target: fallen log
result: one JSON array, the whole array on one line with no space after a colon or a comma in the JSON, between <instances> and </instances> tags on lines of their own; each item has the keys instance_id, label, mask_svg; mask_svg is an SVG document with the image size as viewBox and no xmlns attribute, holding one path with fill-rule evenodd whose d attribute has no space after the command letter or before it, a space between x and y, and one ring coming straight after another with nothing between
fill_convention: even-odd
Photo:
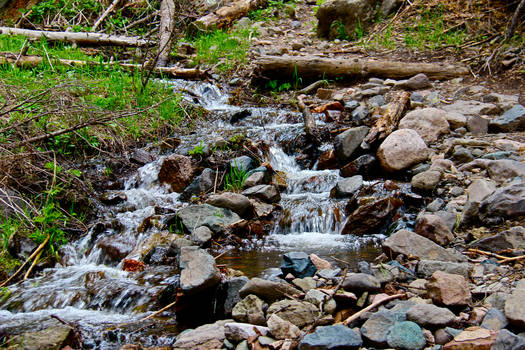
<instances>
[{"instance_id":1,"label":"fallen log","mask_svg":"<svg viewBox=\"0 0 525 350\"><path fill-rule=\"evenodd\" d=\"M5 27L0 27L0 34L15 35L25 36L30 39L36 39L45 38L49 41L71 42L80 45L98 45L119 46L142 47L155 45L154 41L142 39L141 37L133 37L112 35L101 33L71 32L57 32L33 30Z\"/></svg>"},{"instance_id":2,"label":"fallen log","mask_svg":"<svg viewBox=\"0 0 525 350\"><path fill-rule=\"evenodd\" d=\"M377 141L381 141L397 129L399 122L410 104L410 93L405 91L400 91L395 95L390 103L386 107L386 109L376 123L370 130L360 146L364 149L369 149L371 144Z\"/></svg>"},{"instance_id":3,"label":"fallen log","mask_svg":"<svg viewBox=\"0 0 525 350\"><path fill-rule=\"evenodd\" d=\"M192 23L193 29L199 31L206 31L212 29L220 29L229 26L234 21L248 14L248 12L266 6L268 0L237 0L230 4L220 8L216 11L199 18Z\"/></svg>"},{"instance_id":4,"label":"fallen log","mask_svg":"<svg viewBox=\"0 0 525 350\"><path fill-rule=\"evenodd\" d=\"M468 68L464 66L441 63L415 63L385 60L377 60L356 58L340 59L335 59L323 58L312 56L301 57L297 56L263 56L256 60L257 72L261 75L267 77L278 77L282 79L295 77L324 79L326 78L345 77L368 76L398 79L399 78L407 78L422 73L426 74L430 79L448 79L469 74Z\"/></svg>"},{"instance_id":5,"label":"fallen log","mask_svg":"<svg viewBox=\"0 0 525 350\"><path fill-rule=\"evenodd\" d=\"M204 79L208 77L208 72L195 68L163 67L153 67L152 72L158 75L162 75L176 78L187 79ZM46 61L43 56L23 56L17 57L17 55L9 52L0 52L0 64L14 64L19 67L36 67ZM150 69L147 64L143 66L136 64L114 62L108 63L102 63L78 60L60 59L51 59L51 63L57 63L70 66L85 66L89 65L94 66L103 65L107 66L116 65L131 70L141 70Z\"/></svg>"}]
</instances>

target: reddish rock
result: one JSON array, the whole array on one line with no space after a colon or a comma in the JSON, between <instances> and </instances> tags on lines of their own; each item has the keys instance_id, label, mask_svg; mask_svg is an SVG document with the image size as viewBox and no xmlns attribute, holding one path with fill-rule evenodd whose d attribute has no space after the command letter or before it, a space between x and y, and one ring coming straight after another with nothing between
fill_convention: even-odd
<instances>
[{"instance_id":1,"label":"reddish rock","mask_svg":"<svg viewBox=\"0 0 525 350\"><path fill-rule=\"evenodd\" d=\"M365 234L371 232L385 224L386 224L391 217L403 203L401 199L393 197L387 197L358 207L351 215L349 215L341 233L346 234L364 235Z\"/></svg>"},{"instance_id":2,"label":"reddish rock","mask_svg":"<svg viewBox=\"0 0 525 350\"><path fill-rule=\"evenodd\" d=\"M442 245L446 245L455 238L442 218L436 215L428 214L424 214L418 222L415 228L416 233L433 241L438 244Z\"/></svg>"},{"instance_id":3,"label":"reddish rock","mask_svg":"<svg viewBox=\"0 0 525 350\"><path fill-rule=\"evenodd\" d=\"M323 113L328 110L333 110L344 111L344 107L340 102L336 101L334 101L321 106L315 107L317 108L312 109L312 113Z\"/></svg>"},{"instance_id":4,"label":"reddish rock","mask_svg":"<svg viewBox=\"0 0 525 350\"><path fill-rule=\"evenodd\" d=\"M194 169L190 158L182 155L174 154L164 159L158 177L159 182L169 185L174 192L182 192L192 181L194 173Z\"/></svg>"},{"instance_id":5,"label":"reddish rock","mask_svg":"<svg viewBox=\"0 0 525 350\"><path fill-rule=\"evenodd\" d=\"M464 277L460 275L446 273L441 271L437 271L432 274L426 285L427 289L427 295L432 299L434 303L448 306L463 305L467 305L471 300L471 295L468 283Z\"/></svg>"},{"instance_id":6,"label":"reddish rock","mask_svg":"<svg viewBox=\"0 0 525 350\"><path fill-rule=\"evenodd\" d=\"M329 269L333 269L332 265L326 260L321 258L315 254L313 254L313 253L309 255L309 257L313 264L316 266L317 270Z\"/></svg>"},{"instance_id":7,"label":"reddish rock","mask_svg":"<svg viewBox=\"0 0 525 350\"><path fill-rule=\"evenodd\" d=\"M443 346L443 350L490 350L490 349L496 338L498 333L497 331L490 330L479 327L469 327L455 337L452 341L448 343Z\"/></svg>"},{"instance_id":8,"label":"reddish rock","mask_svg":"<svg viewBox=\"0 0 525 350\"><path fill-rule=\"evenodd\" d=\"M335 152L331 149L322 153L319 158L318 161L317 169L319 170L332 169L336 169L337 167L337 159L335 155Z\"/></svg>"},{"instance_id":9,"label":"reddish rock","mask_svg":"<svg viewBox=\"0 0 525 350\"><path fill-rule=\"evenodd\" d=\"M120 237L109 236L100 240L97 246L99 248L103 251L105 255L114 261L120 261L125 257L133 250L134 246L133 242L127 239Z\"/></svg>"}]
</instances>

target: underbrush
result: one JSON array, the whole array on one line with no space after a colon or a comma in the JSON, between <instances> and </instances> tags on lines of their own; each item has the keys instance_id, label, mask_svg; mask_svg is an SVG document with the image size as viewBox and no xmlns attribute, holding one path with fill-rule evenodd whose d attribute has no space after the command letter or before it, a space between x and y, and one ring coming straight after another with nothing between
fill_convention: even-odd
<instances>
[{"instance_id":1,"label":"underbrush","mask_svg":"<svg viewBox=\"0 0 525 350\"><path fill-rule=\"evenodd\" d=\"M47 58L37 67L17 67L7 64L0 66L0 185L3 191L0 195L0 270L8 271L20 263L21 256L13 257L7 250L9 239L20 234L39 244L48 239L40 260L55 259L57 250L70 234L77 235L86 231L85 218L92 214L96 201L93 197L96 189L101 188L103 183L119 175L105 169L129 167L125 155L134 147L162 141L182 129L191 130L205 119L205 111L184 102L180 94L172 90L165 82L151 79L146 84L143 74L137 71L129 72L116 65L105 64L106 58L66 45L49 45L45 40L30 44L28 52ZM19 52L26 41L22 38L0 36L0 51ZM76 59L93 63L85 66L70 66L58 63L57 58Z\"/></svg>"}]
</instances>

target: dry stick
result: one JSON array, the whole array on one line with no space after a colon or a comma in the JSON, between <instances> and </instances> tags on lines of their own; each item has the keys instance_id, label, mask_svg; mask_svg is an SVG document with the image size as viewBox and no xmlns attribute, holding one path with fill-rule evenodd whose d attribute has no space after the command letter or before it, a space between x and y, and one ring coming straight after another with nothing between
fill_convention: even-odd
<instances>
[{"instance_id":1,"label":"dry stick","mask_svg":"<svg viewBox=\"0 0 525 350\"><path fill-rule=\"evenodd\" d=\"M177 303L177 300L171 303L159 310L151 314L146 317L133 321L125 323L119 324L115 327L118 328L132 324L141 322L152 318L163 312L173 306Z\"/></svg>"},{"instance_id":2,"label":"dry stick","mask_svg":"<svg viewBox=\"0 0 525 350\"><path fill-rule=\"evenodd\" d=\"M41 252L40 251L45 247L50 238L50 235L47 235L46 239L44 241L31 255L20 267L13 275L6 280L0 284L0 288L4 286L11 281L14 277L18 275L28 262Z\"/></svg>"},{"instance_id":3,"label":"dry stick","mask_svg":"<svg viewBox=\"0 0 525 350\"><path fill-rule=\"evenodd\" d=\"M25 56L29 47L30 46L26 46L29 40L29 39L26 38L24 42L17 58L14 64L15 68L17 64L20 58L20 57Z\"/></svg>"},{"instance_id":4,"label":"dry stick","mask_svg":"<svg viewBox=\"0 0 525 350\"><path fill-rule=\"evenodd\" d=\"M523 260L525 259L525 255L514 257L507 257L497 254L490 252L488 252L473 248L469 249L468 248L468 252L497 258L499 263L505 262L509 262Z\"/></svg>"},{"instance_id":5,"label":"dry stick","mask_svg":"<svg viewBox=\"0 0 525 350\"><path fill-rule=\"evenodd\" d=\"M216 171L214 185L213 195L214 194L216 194L217 187L218 173L218 168L217 166Z\"/></svg>"},{"instance_id":6,"label":"dry stick","mask_svg":"<svg viewBox=\"0 0 525 350\"><path fill-rule=\"evenodd\" d=\"M346 326L357 319L364 313L375 308L385 302L388 301L400 298L406 296L405 292L400 294L391 295L387 297L385 297L385 298L373 303L367 307L361 310L344 320L343 323Z\"/></svg>"},{"instance_id":7,"label":"dry stick","mask_svg":"<svg viewBox=\"0 0 525 350\"><path fill-rule=\"evenodd\" d=\"M43 251L42 249L37 255L33 261L33 262L30 267L25 274L23 278L23 280L26 280L30 274L33 269L36 265L39 260L40 257Z\"/></svg>"},{"instance_id":8,"label":"dry stick","mask_svg":"<svg viewBox=\"0 0 525 350\"><path fill-rule=\"evenodd\" d=\"M108 15L113 11L120 1L121 0L114 0L113 2L104 12L97 20L91 29L92 32L96 31L97 27L101 24Z\"/></svg>"},{"instance_id":9,"label":"dry stick","mask_svg":"<svg viewBox=\"0 0 525 350\"><path fill-rule=\"evenodd\" d=\"M126 31L132 28L137 25L147 21L158 14L158 11L155 11L140 19L136 21L131 23L122 29L125 31Z\"/></svg>"}]
</instances>

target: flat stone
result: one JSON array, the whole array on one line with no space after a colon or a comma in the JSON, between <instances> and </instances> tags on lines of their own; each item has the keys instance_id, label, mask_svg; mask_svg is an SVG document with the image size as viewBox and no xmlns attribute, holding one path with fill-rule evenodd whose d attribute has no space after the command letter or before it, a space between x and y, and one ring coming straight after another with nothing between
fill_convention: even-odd
<instances>
[{"instance_id":1,"label":"flat stone","mask_svg":"<svg viewBox=\"0 0 525 350\"><path fill-rule=\"evenodd\" d=\"M454 129L465 127L467 123L467 117L462 114L455 112L448 112L450 113L446 113L445 117L447 120L451 128Z\"/></svg>"},{"instance_id":2,"label":"flat stone","mask_svg":"<svg viewBox=\"0 0 525 350\"><path fill-rule=\"evenodd\" d=\"M352 197L354 194L362 188L363 184L363 178L360 174L355 176L349 177L338 181L336 185L331 192L331 196L338 198Z\"/></svg>"},{"instance_id":3,"label":"flat stone","mask_svg":"<svg viewBox=\"0 0 525 350\"><path fill-rule=\"evenodd\" d=\"M369 131L369 128L365 126L360 126L362 127L351 128L336 136L334 140L334 147L335 153L339 161L343 163L349 161L356 149L358 148Z\"/></svg>"},{"instance_id":4,"label":"flat stone","mask_svg":"<svg viewBox=\"0 0 525 350\"><path fill-rule=\"evenodd\" d=\"M311 303L305 301L291 300L281 300L270 305L267 311L267 318L274 314L275 314L284 320L288 321L297 326L300 327L313 323L319 314L319 309Z\"/></svg>"},{"instance_id":5,"label":"flat stone","mask_svg":"<svg viewBox=\"0 0 525 350\"><path fill-rule=\"evenodd\" d=\"M408 129L398 129L389 135L378 148L377 154L381 167L388 172L400 171L408 168L427 159L429 151L424 141L415 130Z\"/></svg>"},{"instance_id":6,"label":"flat stone","mask_svg":"<svg viewBox=\"0 0 525 350\"><path fill-rule=\"evenodd\" d=\"M449 133L450 129L449 124L446 118L446 112L440 109L434 108L424 108L422 109L418 109L411 111L404 116L399 123L399 129L411 129L416 131L423 139L427 143L436 141L440 135Z\"/></svg>"},{"instance_id":7,"label":"flat stone","mask_svg":"<svg viewBox=\"0 0 525 350\"><path fill-rule=\"evenodd\" d=\"M505 303L505 314L511 324L521 327L525 327L525 279L522 279L518 284L511 294L507 299Z\"/></svg>"},{"instance_id":8,"label":"flat stone","mask_svg":"<svg viewBox=\"0 0 525 350\"><path fill-rule=\"evenodd\" d=\"M435 189L439 183L441 179L442 175L440 171L432 170L428 170L419 173L413 176L411 181L411 185L413 189L424 191L431 191Z\"/></svg>"},{"instance_id":9,"label":"flat stone","mask_svg":"<svg viewBox=\"0 0 525 350\"><path fill-rule=\"evenodd\" d=\"M480 239L470 244L471 247L475 247L488 251L496 253L502 250L509 249L516 250L521 249L525 249L525 228L521 226L511 227L510 229L496 234L492 236Z\"/></svg>"},{"instance_id":10,"label":"flat stone","mask_svg":"<svg viewBox=\"0 0 525 350\"><path fill-rule=\"evenodd\" d=\"M381 289L381 284L377 278L372 275L367 274L363 273L347 273L347 274L343 283L343 288L348 291L377 291Z\"/></svg>"},{"instance_id":11,"label":"flat stone","mask_svg":"<svg viewBox=\"0 0 525 350\"><path fill-rule=\"evenodd\" d=\"M225 338L224 327L226 323L232 322L232 320L222 320L211 324L206 324L195 329L184 332L179 335L173 346L175 350L192 350L196 349L203 350L213 350L222 348Z\"/></svg>"},{"instance_id":12,"label":"flat stone","mask_svg":"<svg viewBox=\"0 0 525 350\"><path fill-rule=\"evenodd\" d=\"M269 331L268 327L258 326L246 323L237 323L229 322L224 325L225 338L233 342L239 342L243 340L247 340L248 338L263 335L263 336L268 335Z\"/></svg>"},{"instance_id":13,"label":"flat stone","mask_svg":"<svg viewBox=\"0 0 525 350\"><path fill-rule=\"evenodd\" d=\"M525 107L519 104L517 104L512 108L508 110L499 117L494 119L490 123L490 130L498 132L513 132L525 130Z\"/></svg>"},{"instance_id":14,"label":"flat stone","mask_svg":"<svg viewBox=\"0 0 525 350\"><path fill-rule=\"evenodd\" d=\"M335 325L331 326L318 326L314 332L306 335L299 344L298 349L301 350L326 350L349 349L359 349L363 342L360 333L343 325Z\"/></svg>"},{"instance_id":15,"label":"flat stone","mask_svg":"<svg viewBox=\"0 0 525 350\"><path fill-rule=\"evenodd\" d=\"M450 112L454 112L462 114L466 116L477 115L490 115L499 113L499 107L493 104L488 103L484 103L476 101L459 100L449 105L445 105L442 107L445 111Z\"/></svg>"},{"instance_id":16,"label":"flat stone","mask_svg":"<svg viewBox=\"0 0 525 350\"><path fill-rule=\"evenodd\" d=\"M440 245L448 245L454 238L454 236L447 226L445 222L439 216L431 214L424 214L417 222L415 229L415 232L420 235L427 238Z\"/></svg>"},{"instance_id":17,"label":"flat stone","mask_svg":"<svg viewBox=\"0 0 525 350\"><path fill-rule=\"evenodd\" d=\"M241 297L243 298L250 294L256 295L264 300L271 301L287 297L285 295L298 295L302 292L289 284L285 282L276 282L259 278L251 278L248 282L239 292Z\"/></svg>"},{"instance_id":18,"label":"flat stone","mask_svg":"<svg viewBox=\"0 0 525 350\"><path fill-rule=\"evenodd\" d=\"M498 332L496 331L489 330L479 327L469 327L459 334L453 338L455 339L448 343L443 346L443 350L466 350L470 349L483 350L490 350L492 345L497 337Z\"/></svg>"},{"instance_id":19,"label":"flat stone","mask_svg":"<svg viewBox=\"0 0 525 350\"><path fill-rule=\"evenodd\" d=\"M273 337L277 339L295 339L299 337L301 333L299 328L295 325L290 322L283 319L275 314L269 316L267 323L269 330Z\"/></svg>"},{"instance_id":20,"label":"flat stone","mask_svg":"<svg viewBox=\"0 0 525 350\"><path fill-rule=\"evenodd\" d=\"M210 196L206 202L206 203L214 206L228 209L236 213L242 217L249 216L253 209L252 205L248 197L238 193L225 192L220 194Z\"/></svg>"},{"instance_id":21,"label":"flat stone","mask_svg":"<svg viewBox=\"0 0 525 350\"><path fill-rule=\"evenodd\" d=\"M22 333L24 334L19 337L13 337L13 342L20 343L8 349L41 350L39 349L59 350L74 344L73 343L73 328L62 325L56 325L39 331ZM11 341L8 342L11 346Z\"/></svg>"},{"instance_id":22,"label":"flat stone","mask_svg":"<svg viewBox=\"0 0 525 350\"><path fill-rule=\"evenodd\" d=\"M387 342L390 347L397 349L416 350L420 350L424 348L426 344L426 340L422 330L421 329L418 324L410 321L396 322L388 331L387 338Z\"/></svg>"},{"instance_id":23,"label":"flat stone","mask_svg":"<svg viewBox=\"0 0 525 350\"><path fill-rule=\"evenodd\" d=\"M411 307L407 312L407 319L411 321L415 322L421 326L427 328L438 328L452 325L456 319L456 316L447 308L439 307L435 305L431 304L418 304Z\"/></svg>"},{"instance_id":24,"label":"flat stone","mask_svg":"<svg viewBox=\"0 0 525 350\"><path fill-rule=\"evenodd\" d=\"M525 182L521 182L513 185L497 189L494 193L489 196L480 204L479 211L481 220L485 222L490 222L494 220L500 221L500 218L506 218L517 217L525 215Z\"/></svg>"},{"instance_id":25,"label":"flat stone","mask_svg":"<svg viewBox=\"0 0 525 350\"><path fill-rule=\"evenodd\" d=\"M442 271L447 273L461 275L468 279L469 275L470 267L469 263L465 262L460 263L456 262L449 262L433 260L420 260L418 264L417 270L417 274L422 277L427 278L431 277L432 274L437 271Z\"/></svg>"},{"instance_id":26,"label":"flat stone","mask_svg":"<svg viewBox=\"0 0 525 350\"><path fill-rule=\"evenodd\" d=\"M314 265L315 265L318 271L321 270L325 269L329 270L333 269L333 268L330 262L317 256L317 255L313 253L309 255L310 259Z\"/></svg>"},{"instance_id":27,"label":"flat stone","mask_svg":"<svg viewBox=\"0 0 525 350\"><path fill-rule=\"evenodd\" d=\"M464 277L460 275L447 273L440 271L436 271L431 277L426 284L427 290L427 294L433 301L435 303L448 306L460 306L469 304L471 300L471 295L468 283Z\"/></svg>"},{"instance_id":28,"label":"flat stone","mask_svg":"<svg viewBox=\"0 0 525 350\"><path fill-rule=\"evenodd\" d=\"M383 243L383 249L387 255L394 256L398 254L403 254L407 256L411 256L416 258L428 260L435 260L455 262L463 262L467 260L465 256L453 250L448 250L443 248L432 241L413 232L406 230L401 230L388 237Z\"/></svg>"},{"instance_id":29,"label":"flat stone","mask_svg":"<svg viewBox=\"0 0 525 350\"><path fill-rule=\"evenodd\" d=\"M306 277L304 278L296 278L292 280L293 284L298 287L305 292L307 292L310 290L315 288L317 284L316 280L315 280L311 277Z\"/></svg>"},{"instance_id":30,"label":"flat stone","mask_svg":"<svg viewBox=\"0 0 525 350\"><path fill-rule=\"evenodd\" d=\"M248 188L241 193L248 197L252 198L256 198L266 202L272 203L276 203L280 201L280 194L278 190L275 186L269 185L259 185L252 187Z\"/></svg>"},{"instance_id":31,"label":"flat stone","mask_svg":"<svg viewBox=\"0 0 525 350\"><path fill-rule=\"evenodd\" d=\"M388 331L395 323L399 322L406 321L406 317L405 313L399 312L393 312L389 310L382 310L372 314L369 318L363 325L361 328L361 332L362 336L373 344L377 346L387 346L387 337Z\"/></svg>"},{"instance_id":32,"label":"flat stone","mask_svg":"<svg viewBox=\"0 0 525 350\"><path fill-rule=\"evenodd\" d=\"M265 303L255 295L251 294L248 295L234 306L232 310L232 318L239 322L248 323L256 325L265 325L266 323L265 315L263 310Z\"/></svg>"},{"instance_id":33,"label":"flat stone","mask_svg":"<svg viewBox=\"0 0 525 350\"><path fill-rule=\"evenodd\" d=\"M514 334L506 329L501 329L498 334L495 340L490 349L493 350L521 350L525 349L525 338Z\"/></svg>"},{"instance_id":34,"label":"flat stone","mask_svg":"<svg viewBox=\"0 0 525 350\"><path fill-rule=\"evenodd\" d=\"M510 295L509 293L501 292L496 292L491 294L485 299L484 303L487 305L491 306L492 308L496 308L500 310L500 311L504 311L505 303L507 299Z\"/></svg>"},{"instance_id":35,"label":"flat stone","mask_svg":"<svg viewBox=\"0 0 525 350\"><path fill-rule=\"evenodd\" d=\"M207 290L216 286L221 281L221 276L216 266L214 258L208 253L206 251L194 246L181 247L181 250L179 260L179 265L181 269L180 282L182 291L186 294L195 294Z\"/></svg>"},{"instance_id":36,"label":"flat stone","mask_svg":"<svg viewBox=\"0 0 525 350\"><path fill-rule=\"evenodd\" d=\"M495 330L499 330L504 328L508 325L508 321L504 313L500 310L496 308L490 308L487 312L480 326L487 329Z\"/></svg>"},{"instance_id":37,"label":"flat stone","mask_svg":"<svg viewBox=\"0 0 525 350\"><path fill-rule=\"evenodd\" d=\"M283 275L287 275L289 273L298 278L310 277L314 276L317 269L306 253L302 252L290 252L285 254L284 253L280 267Z\"/></svg>"},{"instance_id":38,"label":"flat stone","mask_svg":"<svg viewBox=\"0 0 525 350\"><path fill-rule=\"evenodd\" d=\"M402 80L395 83L394 87L400 89L415 90L419 90L427 88L432 87L432 85L428 77L423 73L420 73L406 80Z\"/></svg>"},{"instance_id":39,"label":"flat stone","mask_svg":"<svg viewBox=\"0 0 525 350\"><path fill-rule=\"evenodd\" d=\"M222 233L230 225L241 220L241 218L235 213L228 209L212 206L208 204L202 204L200 205L190 205L182 209L177 212L178 219L180 219L187 231L191 232L196 228L202 226L206 226L214 232L217 233Z\"/></svg>"},{"instance_id":40,"label":"flat stone","mask_svg":"<svg viewBox=\"0 0 525 350\"><path fill-rule=\"evenodd\" d=\"M482 135L486 135L489 129L490 120L487 118L483 116L479 115L472 115L467 118L467 128L472 134L473 135L477 136Z\"/></svg>"}]
</instances>

